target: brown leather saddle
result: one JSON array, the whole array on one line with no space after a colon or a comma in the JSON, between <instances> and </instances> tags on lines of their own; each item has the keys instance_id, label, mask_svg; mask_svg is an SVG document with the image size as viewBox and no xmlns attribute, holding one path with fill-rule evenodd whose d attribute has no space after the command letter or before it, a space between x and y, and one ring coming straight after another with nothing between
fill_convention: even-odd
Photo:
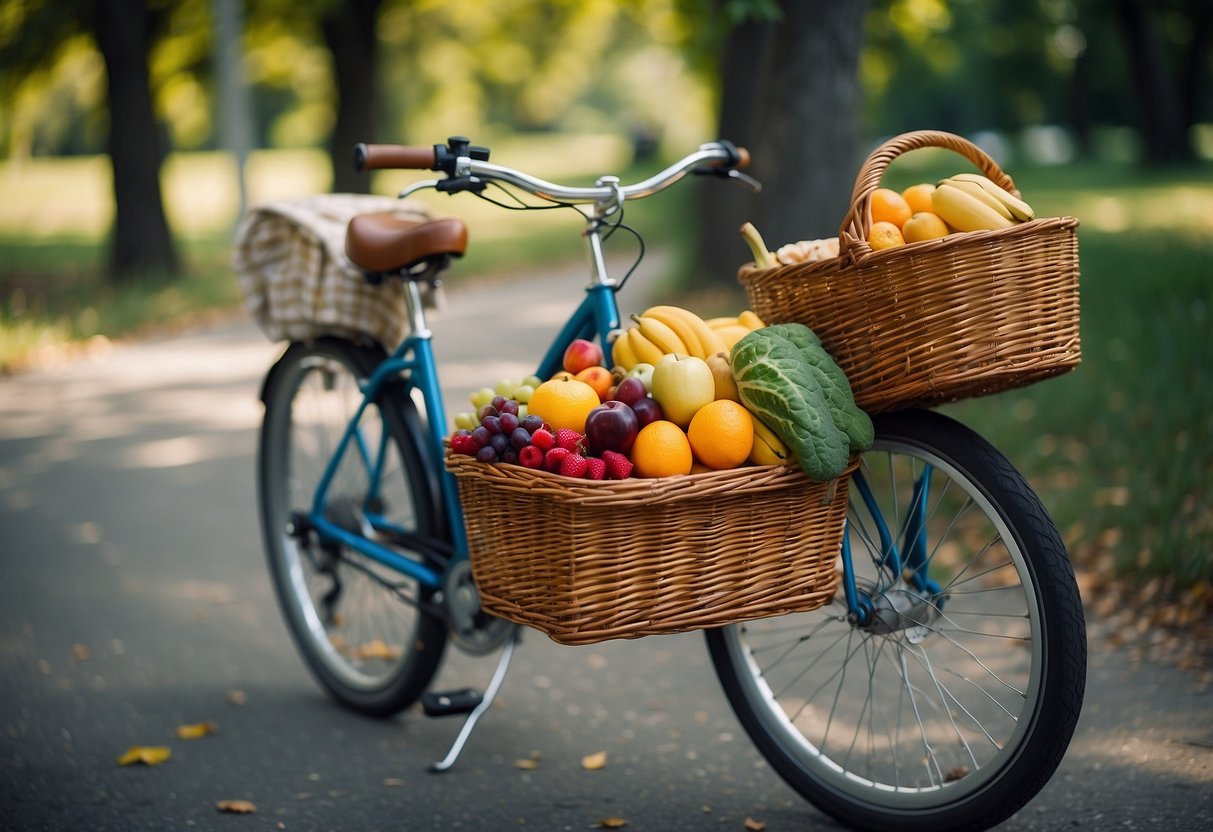
<instances>
[{"instance_id":1,"label":"brown leather saddle","mask_svg":"<svg viewBox=\"0 0 1213 832\"><path fill-rule=\"evenodd\" d=\"M461 256L465 253L467 244L467 229L462 221L452 218L423 221L404 218L390 213L370 213L354 217L348 224L345 245L346 254L356 266L370 273L391 273L409 269L427 260L438 257Z\"/></svg>"}]
</instances>

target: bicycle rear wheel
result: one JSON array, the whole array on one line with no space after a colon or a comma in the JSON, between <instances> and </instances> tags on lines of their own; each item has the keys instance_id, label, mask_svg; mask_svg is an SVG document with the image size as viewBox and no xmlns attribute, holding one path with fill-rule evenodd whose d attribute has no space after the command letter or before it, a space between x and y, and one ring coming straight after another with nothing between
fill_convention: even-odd
<instances>
[{"instance_id":1,"label":"bicycle rear wheel","mask_svg":"<svg viewBox=\"0 0 1213 832\"><path fill-rule=\"evenodd\" d=\"M1078 719L1085 683L1086 647L1082 607L1070 564L1055 526L1020 474L984 439L955 421L934 412L905 412L876 417L876 443L859 468L871 499L853 483L848 520L848 538L859 591L881 612L862 623L850 615L842 587L833 602L814 612L738 624L705 633L716 671L739 719L763 755L790 786L823 811L858 829L944 830L985 829L1012 815L1043 787L1061 761ZM900 553L922 544L933 587L918 591L906 575L890 574L888 552L895 545ZM882 541L877 518L882 517L890 533Z\"/></svg>"},{"instance_id":2,"label":"bicycle rear wheel","mask_svg":"<svg viewBox=\"0 0 1213 832\"><path fill-rule=\"evenodd\" d=\"M363 399L359 385L384 357L383 350L326 337L309 344L292 344L270 372L263 393L265 412L260 441L258 488L263 537L275 590L294 641L316 679L341 704L368 715L389 716L409 706L420 696L439 667L448 635L442 619L420 607L433 593L398 571L386 567L352 549L301 531L298 517L311 511L316 491L343 434ZM323 511L326 519L355 534L383 540L389 527L432 537L442 536L442 522L420 442L419 416L410 398L387 391L363 412L359 425L360 449L351 446L336 469ZM385 448L378 493L369 497L380 440ZM400 548L396 551L421 562L426 556Z\"/></svg>"}]
</instances>

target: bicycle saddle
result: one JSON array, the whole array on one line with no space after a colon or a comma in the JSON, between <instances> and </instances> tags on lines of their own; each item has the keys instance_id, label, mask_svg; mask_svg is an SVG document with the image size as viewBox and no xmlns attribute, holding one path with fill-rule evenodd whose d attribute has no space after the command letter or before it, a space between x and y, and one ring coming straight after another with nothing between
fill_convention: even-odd
<instances>
[{"instance_id":1,"label":"bicycle saddle","mask_svg":"<svg viewBox=\"0 0 1213 832\"><path fill-rule=\"evenodd\" d=\"M348 224L345 245L346 254L356 266L370 272L392 272L408 269L426 259L438 256L463 256L467 245L467 229L462 221L454 218L420 221L403 218L390 213L370 213L354 217Z\"/></svg>"}]
</instances>

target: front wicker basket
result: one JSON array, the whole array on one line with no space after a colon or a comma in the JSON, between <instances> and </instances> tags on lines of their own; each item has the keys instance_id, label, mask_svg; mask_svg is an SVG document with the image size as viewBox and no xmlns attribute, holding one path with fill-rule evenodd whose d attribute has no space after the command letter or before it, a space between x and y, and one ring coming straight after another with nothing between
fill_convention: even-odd
<instances>
[{"instance_id":1,"label":"front wicker basket","mask_svg":"<svg viewBox=\"0 0 1213 832\"><path fill-rule=\"evenodd\" d=\"M484 610L500 618L537 628L559 644L582 644L715 627L751 619L815 609L833 598L852 466L839 478L826 483L810 481L796 466L749 467L677 477L615 481L578 480L516 465L479 463L471 456L447 453L446 467L458 480L474 574Z\"/></svg>"},{"instance_id":2,"label":"front wicker basket","mask_svg":"<svg viewBox=\"0 0 1213 832\"><path fill-rule=\"evenodd\" d=\"M766 269L746 265L738 273L752 308L766 323L799 322L811 327L849 378L858 406L872 413L940 403L1003 391L1072 370L1080 362L1077 221L1071 217L1038 219L1001 230L970 232L874 252L867 242L870 219L869 202L890 162L911 150L935 146L961 153L1004 189L1017 194L1013 181L977 146L959 136L930 130L900 135L877 148L862 166L839 238L838 258Z\"/></svg>"}]
</instances>

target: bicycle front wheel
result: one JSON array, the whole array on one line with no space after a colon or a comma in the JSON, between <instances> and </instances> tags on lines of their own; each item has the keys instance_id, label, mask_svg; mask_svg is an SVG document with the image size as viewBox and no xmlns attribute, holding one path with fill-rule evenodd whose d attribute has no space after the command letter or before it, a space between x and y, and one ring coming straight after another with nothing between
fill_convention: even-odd
<instances>
[{"instance_id":1,"label":"bicycle front wheel","mask_svg":"<svg viewBox=\"0 0 1213 832\"><path fill-rule=\"evenodd\" d=\"M876 443L864 457L851 491L847 539L856 576L856 596L870 602L870 615L851 615L842 587L833 602L813 612L729 626L706 633L716 672L741 723L770 764L801 796L844 823L861 829L942 830L985 829L1012 815L1042 788L1061 761L1078 719L1085 683L1086 649L1083 613L1072 569L1055 526L1020 474L987 441L955 421L934 412L906 412L876 417ZM919 581L904 557L916 548L930 583Z\"/></svg>"},{"instance_id":2,"label":"bicycle front wheel","mask_svg":"<svg viewBox=\"0 0 1213 832\"><path fill-rule=\"evenodd\" d=\"M411 705L423 692L441 663L447 633L442 619L421 607L432 594L417 582L349 548L302 531L300 519L313 510L317 488L363 398L359 385L385 356L381 349L361 346L340 339L323 338L309 344L292 344L271 371L263 392L265 415L260 439L258 488L263 537L275 590L293 639L317 681L341 704L368 715L389 716ZM430 537L440 537L442 526L419 437L418 415L410 399L389 390L363 412L357 427L357 440L338 461L321 511L326 519L354 535L390 542L393 529ZM395 551L419 562L426 558L393 543Z\"/></svg>"}]
</instances>

